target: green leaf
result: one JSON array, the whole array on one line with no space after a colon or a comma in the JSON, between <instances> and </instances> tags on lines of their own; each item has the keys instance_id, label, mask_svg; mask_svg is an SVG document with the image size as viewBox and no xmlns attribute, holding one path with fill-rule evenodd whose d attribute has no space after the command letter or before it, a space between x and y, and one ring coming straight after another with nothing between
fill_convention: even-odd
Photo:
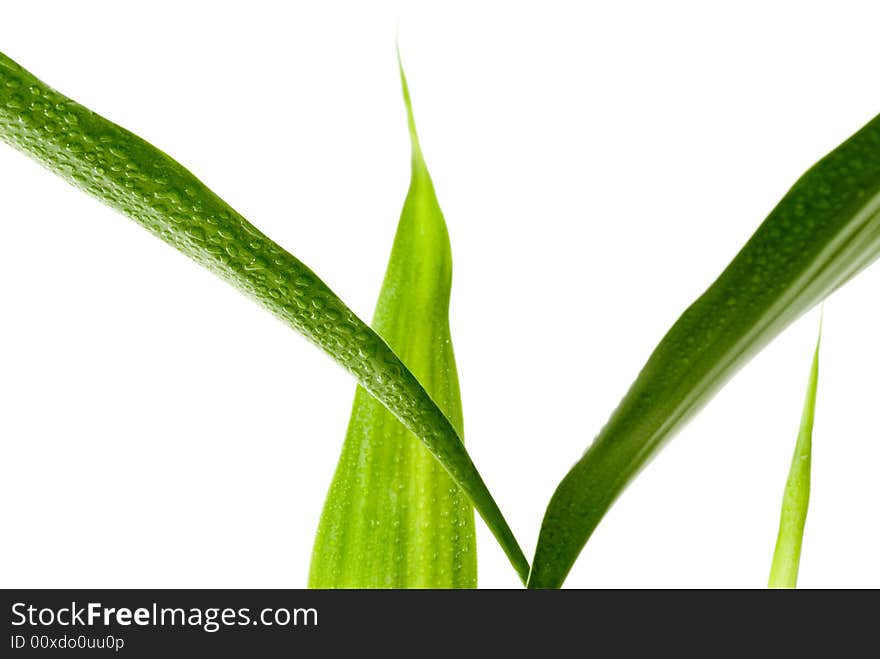
<instances>
[{"instance_id":1,"label":"green leaf","mask_svg":"<svg viewBox=\"0 0 880 659\"><path fill-rule=\"evenodd\" d=\"M588 450L559 484L546 510L529 581L530 587L544 588L560 586L592 532L624 488L668 440L705 405L730 377L784 328L876 259L880 250L880 120L878 116L801 177L711 287L684 312L655 349L632 386Z\"/></svg>"},{"instance_id":2,"label":"green leaf","mask_svg":"<svg viewBox=\"0 0 880 659\"><path fill-rule=\"evenodd\" d=\"M310 586L316 588L476 588L476 552L473 508L437 462L398 420L358 386L343 449L320 522L312 558ZM400 72L412 147L411 179L372 325L411 369L463 438L462 406L448 319L452 271L451 249L447 229L418 140L406 78L401 65Z\"/></svg>"},{"instance_id":3,"label":"green leaf","mask_svg":"<svg viewBox=\"0 0 880 659\"><path fill-rule=\"evenodd\" d=\"M819 367L819 353L821 341L821 323L812 362L799 432L784 493L778 534L768 584L770 588L796 588L804 529L809 505L811 473L811 452Z\"/></svg>"},{"instance_id":4,"label":"green leaf","mask_svg":"<svg viewBox=\"0 0 880 659\"><path fill-rule=\"evenodd\" d=\"M529 567L512 533L466 451L455 428L400 359L373 330L358 318L311 270L253 226L176 161L138 137L53 90L4 55L0 54L0 139L21 150L69 182L135 220L152 233L241 290L309 339L355 376L364 389L381 401L430 451L472 501L522 577Z\"/></svg>"}]
</instances>

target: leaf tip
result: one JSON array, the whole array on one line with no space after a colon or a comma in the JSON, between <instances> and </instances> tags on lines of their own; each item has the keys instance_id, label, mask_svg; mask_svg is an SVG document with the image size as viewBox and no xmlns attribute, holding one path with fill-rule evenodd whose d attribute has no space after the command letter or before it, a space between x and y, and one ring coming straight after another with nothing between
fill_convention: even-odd
<instances>
[{"instance_id":1,"label":"leaf tip","mask_svg":"<svg viewBox=\"0 0 880 659\"><path fill-rule=\"evenodd\" d=\"M416 128L410 93L407 79L403 65L399 42L399 34L395 39L395 43L397 59L402 91L407 115L407 119L413 154L414 158L420 156L421 152L419 140Z\"/></svg>"}]
</instances>

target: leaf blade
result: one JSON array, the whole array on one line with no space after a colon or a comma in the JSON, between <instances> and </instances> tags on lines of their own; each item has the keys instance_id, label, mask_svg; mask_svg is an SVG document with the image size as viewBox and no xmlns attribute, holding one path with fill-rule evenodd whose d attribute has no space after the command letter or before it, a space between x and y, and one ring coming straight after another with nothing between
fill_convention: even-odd
<instances>
[{"instance_id":1,"label":"leaf blade","mask_svg":"<svg viewBox=\"0 0 880 659\"><path fill-rule=\"evenodd\" d=\"M799 431L784 492L778 533L768 581L768 588L796 588L803 537L810 499L812 437L815 414L819 368L819 357L821 341L821 324L812 360Z\"/></svg>"},{"instance_id":2,"label":"leaf blade","mask_svg":"<svg viewBox=\"0 0 880 659\"><path fill-rule=\"evenodd\" d=\"M312 270L258 230L192 174L166 154L130 132L55 91L0 52L0 138L77 187L140 223L143 227L243 292L313 342L356 378L370 394L382 401L426 446L468 495L522 577L528 572L528 564L506 521L464 448L456 430L409 370L380 337L353 313Z\"/></svg>"},{"instance_id":3,"label":"leaf blade","mask_svg":"<svg viewBox=\"0 0 880 659\"><path fill-rule=\"evenodd\" d=\"M473 508L434 459L391 414L358 386L343 449L324 508L314 546L309 583L312 588L475 588L477 580ZM400 76L411 142L411 178L372 325L412 370L463 437L463 413L448 319L452 274L451 248L445 221L420 147L406 78L401 64Z\"/></svg>"},{"instance_id":4,"label":"leaf blade","mask_svg":"<svg viewBox=\"0 0 880 659\"><path fill-rule=\"evenodd\" d=\"M786 327L880 256L880 117L876 118L811 168L793 186L721 275L680 317L652 353L637 378L591 446L558 485L545 513L529 583L532 588L559 588L596 526L623 490L664 444L753 356Z\"/></svg>"}]
</instances>

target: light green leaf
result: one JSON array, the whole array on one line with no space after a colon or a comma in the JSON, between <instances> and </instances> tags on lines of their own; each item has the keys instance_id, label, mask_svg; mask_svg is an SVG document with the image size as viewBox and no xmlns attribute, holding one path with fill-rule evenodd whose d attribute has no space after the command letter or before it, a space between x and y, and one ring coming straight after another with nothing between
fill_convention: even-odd
<instances>
[{"instance_id":1,"label":"light green leaf","mask_svg":"<svg viewBox=\"0 0 880 659\"><path fill-rule=\"evenodd\" d=\"M703 407L731 376L783 329L876 259L880 251L880 121L877 117L801 177L711 287L684 312L655 349L632 386L594 442L561 482L546 509L529 583L530 587L559 587L593 531L624 488L668 440Z\"/></svg>"},{"instance_id":2,"label":"light green leaf","mask_svg":"<svg viewBox=\"0 0 880 659\"><path fill-rule=\"evenodd\" d=\"M313 552L309 586L316 588L476 588L476 553L473 510L468 500L431 455L395 417L358 386L342 454L325 505ZM372 326L406 363L463 437L463 422L458 380L448 321L452 268L451 248L446 226L419 144L405 75L401 66L400 72L412 147L411 179Z\"/></svg>"},{"instance_id":3,"label":"light green leaf","mask_svg":"<svg viewBox=\"0 0 880 659\"><path fill-rule=\"evenodd\" d=\"M778 535L772 562L768 586L772 588L796 588L804 529L808 510L810 494L812 435L814 422L819 366L819 353L821 341L821 323L811 367L798 437L784 493Z\"/></svg>"},{"instance_id":4,"label":"light green leaf","mask_svg":"<svg viewBox=\"0 0 880 659\"><path fill-rule=\"evenodd\" d=\"M53 90L4 55L0 54L0 139L27 154L74 185L137 221L143 227L241 290L309 339L355 376L363 387L380 401L425 445L472 501L522 577L529 567L512 533L466 451L455 428L400 359L373 330L358 318L311 270L253 226L176 161L138 137Z\"/></svg>"}]
</instances>

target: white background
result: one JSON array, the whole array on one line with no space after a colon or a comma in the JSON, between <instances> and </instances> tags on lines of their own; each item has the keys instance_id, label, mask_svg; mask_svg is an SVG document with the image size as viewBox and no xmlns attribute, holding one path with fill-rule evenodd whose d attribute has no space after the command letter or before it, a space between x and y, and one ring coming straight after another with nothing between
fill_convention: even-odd
<instances>
[{"instance_id":1,"label":"white background","mask_svg":"<svg viewBox=\"0 0 880 659\"><path fill-rule=\"evenodd\" d=\"M470 452L527 552L532 554L544 507L557 483L597 432L664 331L714 278L802 171L880 111L876 3L595 3L203 3L31 2L3 6L0 49L50 84L171 153L263 230L315 269L362 318L370 318L408 181L408 144L393 47L398 25L422 142L452 237L455 266L452 317ZM2 253L0 260L0 585L11 587L303 587L313 536L345 430L355 384L327 357L253 303L138 227L4 146L0 150ZM818 321L813 311L763 352L667 447L612 509L569 576L570 587L761 587L765 584ZM815 434L813 495L801 567L802 587L880 587L878 379L880 266L852 281L828 302ZM480 522L480 585L516 588L517 578Z\"/></svg>"}]
</instances>

